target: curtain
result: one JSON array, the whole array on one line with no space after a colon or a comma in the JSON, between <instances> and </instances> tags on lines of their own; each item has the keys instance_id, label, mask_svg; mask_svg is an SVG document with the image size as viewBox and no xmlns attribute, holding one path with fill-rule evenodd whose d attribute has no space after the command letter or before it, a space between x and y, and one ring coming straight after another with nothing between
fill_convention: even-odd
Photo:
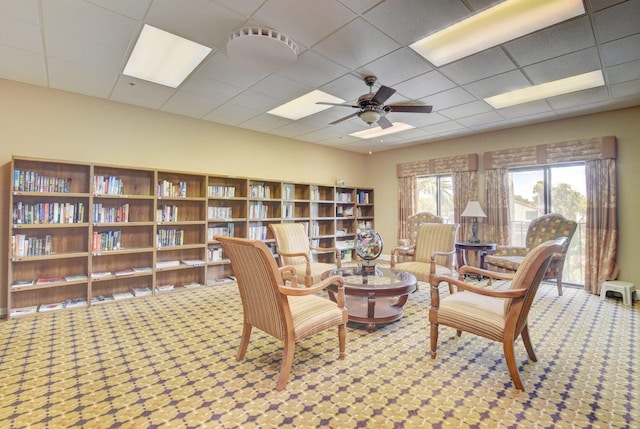
<instances>
[{"instance_id":1,"label":"curtain","mask_svg":"<svg viewBox=\"0 0 640 429\"><path fill-rule=\"evenodd\" d=\"M617 267L615 263L618 232L617 225L617 190L616 167L615 159L597 159L585 162L587 200L585 266L585 290L594 294L600 294L602 283L606 280L617 278Z\"/></svg>"},{"instance_id":2,"label":"curtain","mask_svg":"<svg viewBox=\"0 0 640 429\"><path fill-rule=\"evenodd\" d=\"M488 241L495 242L501 245L506 245L510 244L510 226L509 199L510 194L509 189L508 172L507 168L487 169L485 175L486 184L485 189L485 203L486 207L485 211L487 215L485 226L484 240Z\"/></svg>"},{"instance_id":3,"label":"curtain","mask_svg":"<svg viewBox=\"0 0 640 429\"><path fill-rule=\"evenodd\" d=\"M471 228L470 222L463 222L460 215L464 210L469 200L478 200L477 189L477 175L476 171L462 171L460 172L454 172L452 175L453 182L454 210L454 222L460 224L458 232L457 240L461 241L465 241L465 238L469 237ZM480 228L478 236L482 239L482 230Z\"/></svg>"},{"instance_id":4,"label":"curtain","mask_svg":"<svg viewBox=\"0 0 640 429\"><path fill-rule=\"evenodd\" d=\"M399 239L405 238L409 236L407 228L407 218L415 213L417 202L417 177L415 176L398 177L398 199L399 197L398 205L399 209L398 236Z\"/></svg>"}]
</instances>

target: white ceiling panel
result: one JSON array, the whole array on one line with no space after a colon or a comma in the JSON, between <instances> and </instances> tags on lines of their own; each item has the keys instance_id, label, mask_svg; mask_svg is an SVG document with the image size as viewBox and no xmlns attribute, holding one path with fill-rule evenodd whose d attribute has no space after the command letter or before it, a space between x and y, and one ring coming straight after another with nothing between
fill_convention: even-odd
<instances>
[{"instance_id":1,"label":"white ceiling panel","mask_svg":"<svg viewBox=\"0 0 640 429\"><path fill-rule=\"evenodd\" d=\"M586 14L437 68L413 51L408 45L501 0L188 0L0 0L0 78L83 94L313 143L359 152L378 151L484 131L631 106L640 104L640 0L586 0ZM384 104L433 105L432 114L390 112L387 119L406 122L416 129L365 142L348 135L370 127L356 116L333 125L329 124L359 111L351 107L337 106L295 121L268 115L266 111L316 88L354 104L370 90L362 80L369 75L378 77L370 91L377 92L383 85L397 90ZM209 46L214 50L177 90L122 75L122 69L145 23ZM269 27L283 33L300 45L296 64L274 72L259 65L248 67L227 57L226 40L232 30L250 25ZM494 111L482 98L601 68L606 76L607 86Z\"/></svg>"}]
</instances>

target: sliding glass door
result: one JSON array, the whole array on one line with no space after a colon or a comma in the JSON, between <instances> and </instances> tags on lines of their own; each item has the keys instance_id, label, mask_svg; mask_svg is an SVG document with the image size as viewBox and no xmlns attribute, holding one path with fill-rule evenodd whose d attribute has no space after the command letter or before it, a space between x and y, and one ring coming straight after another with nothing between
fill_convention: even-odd
<instances>
[{"instance_id":1,"label":"sliding glass door","mask_svg":"<svg viewBox=\"0 0 640 429\"><path fill-rule=\"evenodd\" d=\"M528 225L531 220L546 213L559 213L570 219L574 220L578 223L578 227L570 245L564 267L563 278L563 283L584 285L584 259L586 203L586 183L584 163L576 163L542 167L513 169L509 170L510 189L511 245L524 246Z\"/></svg>"}]
</instances>

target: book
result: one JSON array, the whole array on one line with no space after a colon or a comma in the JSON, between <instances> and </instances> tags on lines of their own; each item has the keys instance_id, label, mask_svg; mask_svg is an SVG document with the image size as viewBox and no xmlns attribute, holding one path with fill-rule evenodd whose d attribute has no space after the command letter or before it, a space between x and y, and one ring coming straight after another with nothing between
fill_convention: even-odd
<instances>
[{"instance_id":1,"label":"book","mask_svg":"<svg viewBox=\"0 0 640 429\"><path fill-rule=\"evenodd\" d=\"M122 276L131 275L137 273L132 269L134 268L130 268L126 269L120 270L114 272L115 275L118 276Z\"/></svg>"},{"instance_id":2,"label":"book","mask_svg":"<svg viewBox=\"0 0 640 429\"><path fill-rule=\"evenodd\" d=\"M60 302L59 303L41 304L39 308L39 312L45 312L57 310L64 308L64 303Z\"/></svg>"},{"instance_id":3,"label":"book","mask_svg":"<svg viewBox=\"0 0 640 429\"><path fill-rule=\"evenodd\" d=\"M101 304L107 302L111 302L115 300L112 296L104 295L96 295L98 296L93 296L91 300L92 305Z\"/></svg>"},{"instance_id":4,"label":"book","mask_svg":"<svg viewBox=\"0 0 640 429\"><path fill-rule=\"evenodd\" d=\"M132 267L133 271L137 273L144 273L151 272L153 268L149 267Z\"/></svg>"},{"instance_id":5,"label":"book","mask_svg":"<svg viewBox=\"0 0 640 429\"><path fill-rule=\"evenodd\" d=\"M70 281L88 280L86 279L88 278L86 274L75 274L71 275L65 276L65 280Z\"/></svg>"},{"instance_id":6,"label":"book","mask_svg":"<svg viewBox=\"0 0 640 429\"><path fill-rule=\"evenodd\" d=\"M90 275L92 279L96 279L108 277L112 275L112 273L110 272L94 272Z\"/></svg>"},{"instance_id":7,"label":"book","mask_svg":"<svg viewBox=\"0 0 640 429\"><path fill-rule=\"evenodd\" d=\"M17 280L12 283L12 289L17 289L21 287L29 286L34 284L34 280Z\"/></svg>"},{"instance_id":8,"label":"book","mask_svg":"<svg viewBox=\"0 0 640 429\"><path fill-rule=\"evenodd\" d=\"M148 287L143 287L145 288L133 288L132 291L133 295L137 297L142 296L147 296L152 294L152 290Z\"/></svg>"},{"instance_id":9,"label":"book","mask_svg":"<svg viewBox=\"0 0 640 429\"><path fill-rule=\"evenodd\" d=\"M201 266L205 265L205 261L203 260L182 260L181 262L186 265L197 267L197 266Z\"/></svg>"},{"instance_id":10,"label":"book","mask_svg":"<svg viewBox=\"0 0 640 429\"><path fill-rule=\"evenodd\" d=\"M158 292L166 292L171 291L174 289L174 285L172 284L165 284L163 285L158 285L156 288Z\"/></svg>"},{"instance_id":11,"label":"book","mask_svg":"<svg viewBox=\"0 0 640 429\"><path fill-rule=\"evenodd\" d=\"M11 311L11 317L37 313L36 312L39 306L35 305L33 306L29 306L16 308L12 308Z\"/></svg>"},{"instance_id":12,"label":"book","mask_svg":"<svg viewBox=\"0 0 640 429\"><path fill-rule=\"evenodd\" d=\"M61 277L52 277L48 278L39 278L36 282L36 284L40 285L45 284L60 282L64 281L65 280Z\"/></svg>"},{"instance_id":13,"label":"book","mask_svg":"<svg viewBox=\"0 0 640 429\"><path fill-rule=\"evenodd\" d=\"M132 298L134 297L132 293L130 292L120 292L118 293L113 293L113 296L114 300L120 300Z\"/></svg>"},{"instance_id":14,"label":"book","mask_svg":"<svg viewBox=\"0 0 640 429\"><path fill-rule=\"evenodd\" d=\"M67 308L70 308L83 307L87 306L87 302L86 298L77 298L73 299L68 299L64 302L63 306Z\"/></svg>"},{"instance_id":15,"label":"book","mask_svg":"<svg viewBox=\"0 0 640 429\"><path fill-rule=\"evenodd\" d=\"M186 289L191 289L201 287L202 285L196 282L186 282L188 283L183 283L182 286Z\"/></svg>"}]
</instances>

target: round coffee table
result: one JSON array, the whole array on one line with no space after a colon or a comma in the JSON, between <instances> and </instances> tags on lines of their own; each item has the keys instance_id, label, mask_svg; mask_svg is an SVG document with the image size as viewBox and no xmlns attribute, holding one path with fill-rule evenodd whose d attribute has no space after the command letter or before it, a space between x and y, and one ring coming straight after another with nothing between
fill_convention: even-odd
<instances>
[{"instance_id":1,"label":"round coffee table","mask_svg":"<svg viewBox=\"0 0 640 429\"><path fill-rule=\"evenodd\" d=\"M416 277L411 273L383 268L376 268L376 274L363 274L364 270L360 267L347 267L328 271L322 274L323 279L332 275L340 275L344 280L344 287L349 321L366 324L367 330L371 332L375 329L376 324L389 323L400 319L403 315L403 307L408 298L408 294L416 290ZM331 300L336 301L337 286L332 285L327 288Z\"/></svg>"}]
</instances>

